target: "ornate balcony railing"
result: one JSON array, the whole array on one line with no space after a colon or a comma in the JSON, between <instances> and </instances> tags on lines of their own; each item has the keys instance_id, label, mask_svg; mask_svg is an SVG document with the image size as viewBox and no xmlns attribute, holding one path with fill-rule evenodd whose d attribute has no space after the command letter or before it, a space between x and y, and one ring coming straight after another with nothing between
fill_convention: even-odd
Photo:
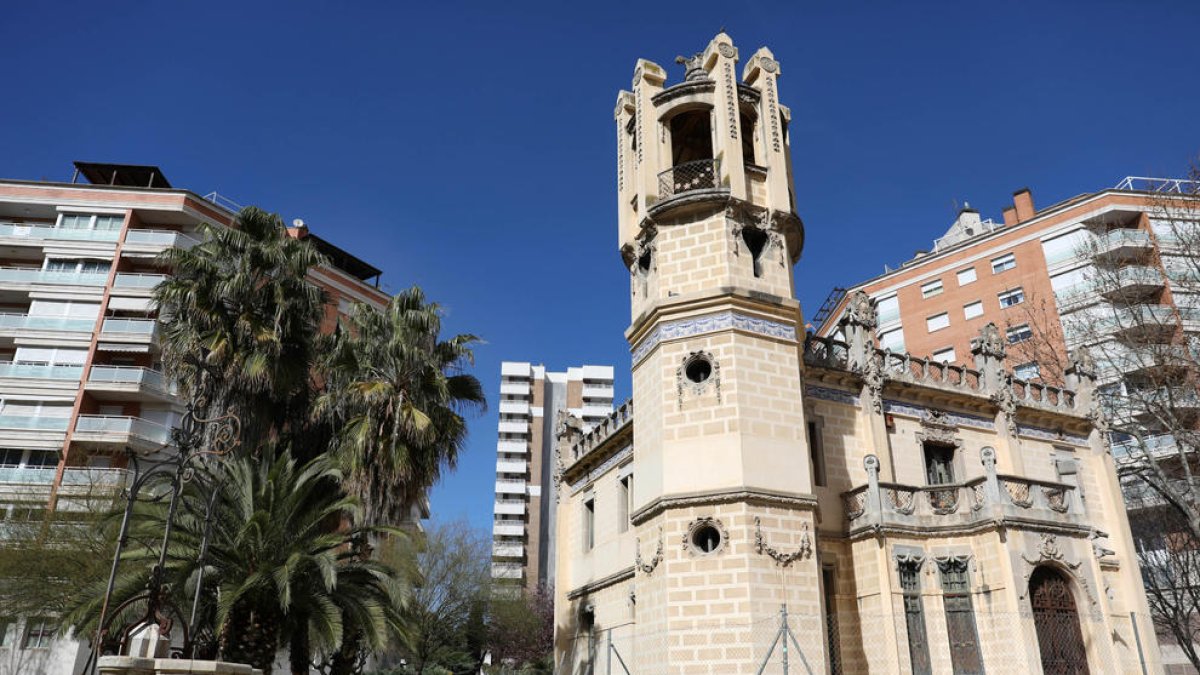
<instances>
[{"instance_id":1,"label":"ornate balcony railing","mask_svg":"<svg viewBox=\"0 0 1200 675\"><path fill-rule=\"evenodd\" d=\"M719 159L706 159L683 163L659 173L659 199L667 199L688 192L697 190L714 189L719 187Z\"/></svg>"},{"instance_id":2,"label":"ornate balcony railing","mask_svg":"<svg viewBox=\"0 0 1200 675\"><path fill-rule=\"evenodd\" d=\"M983 526L989 523L1034 521L1070 525L1080 524L1083 508L1075 486L1067 484L999 474L994 471L994 456L985 460L985 475L960 483L938 485L916 486L878 481L878 460L871 455L866 462L869 482L841 495L850 533L881 527L928 530Z\"/></svg>"}]
</instances>

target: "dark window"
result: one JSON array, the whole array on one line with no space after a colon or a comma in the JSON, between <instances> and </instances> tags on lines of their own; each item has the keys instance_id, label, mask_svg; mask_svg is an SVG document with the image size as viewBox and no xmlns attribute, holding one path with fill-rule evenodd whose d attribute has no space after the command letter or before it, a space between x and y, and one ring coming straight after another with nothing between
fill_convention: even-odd
<instances>
[{"instance_id":1,"label":"dark window","mask_svg":"<svg viewBox=\"0 0 1200 675\"><path fill-rule=\"evenodd\" d=\"M932 675L920 590L920 572L921 564L917 562L901 562L899 566L899 576L903 597L910 658L912 666L911 670L914 675Z\"/></svg>"},{"instance_id":2,"label":"dark window","mask_svg":"<svg viewBox=\"0 0 1200 675\"><path fill-rule=\"evenodd\" d=\"M932 485L951 484L954 480L953 461L955 448L950 446L927 444L924 447L927 484Z\"/></svg>"},{"instance_id":3,"label":"dark window","mask_svg":"<svg viewBox=\"0 0 1200 675\"><path fill-rule=\"evenodd\" d=\"M678 114L669 121L670 129L673 167L689 162L713 158L713 152L710 113L706 110L696 110Z\"/></svg>"},{"instance_id":4,"label":"dark window","mask_svg":"<svg viewBox=\"0 0 1200 675\"><path fill-rule=\"evenodd\" d=\"M982 662L969 583L968 564L966 560L950 560L939 565L947 625L947 631L954 674L975 675L984 673Z\"/></svg>"},{"instance_id":5,"label":"dark window","mask_svg":"<svg viewBox=\"0 0 1200 675\"><path fill-rule=\"evenodd\" d=\"M810 456L813 476L813 481L816 486L826 486L827 482L825 460L823 444L820 432L820 428L818 422L810 421L807 425Z\"/></svg>"},{"instance_id":6,"label":"dark window","mask_svg":"<svg viewBox=\"0 0 1200 675\"><path fill-rule=\"evenodd\" d=\"M585 551L589 551L593 549L595 541L595 499L590 499L584 502L584 520L583 525L584 545Z\"/></svg>"},{"instance_id":7,"label":"dark window","mask_svg":"<svg viewBox=\"0 0 1200 675\"><path fill-rule=\"evenodd\" d=\"M842 672L841 666L839 624L837 612L836 591L836 569L830 566L823 566L822 571L822 582L824 597L824 607L827 619L826 626L830 668L829 672L836 673Z\"/></svg>"},{"instance_id":8,"label":"dark window","mask_svg":"<svg viewBox=\"0 0 1200 675\"><path fill-rule=\"evenodd\" d=\"M745 164L756 165L754 137L755 129L755 118L743 112L740 116L740 122L741 144L743 156L743 160Z\"/></svg>"},{"instance_id":9,"label":"dark window","mask_svg":"<svg viewBox=\"0 0 1200 675\"><path fill-rule=\"evenodd\" d=\"M742 229L742 237L749 252L750 252L752 260L752 269L755 277L761 277L763 272L763 257L769 243L769 238L766 232L755 227L747 227Z\"/></svg>"}]
</instances>

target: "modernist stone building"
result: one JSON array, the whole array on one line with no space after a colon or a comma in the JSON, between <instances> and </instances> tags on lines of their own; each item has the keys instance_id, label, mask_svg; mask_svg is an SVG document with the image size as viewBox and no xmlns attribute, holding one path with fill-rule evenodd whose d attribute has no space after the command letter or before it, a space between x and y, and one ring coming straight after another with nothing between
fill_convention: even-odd
<instances>
[{"instance_id":1,"label":"modernist stone building","mask_svg":"<svg viewBox=\"0 0 1200 675\"><path fill-rule=\"evenodd\" d=\"M779 101L780 66L765 47L743 59L727 35L721 34L686 64L684 81L667 86L665 69L644 59L637 63L631 92L620 92L616 107L619 237L631 284L632 400L590 431L563 415L558 430L556 659L559 673L903 672L907 673L1158 672L1159 666L1116 476L1104 436L1095 429L1094 366L1084 357L1072 363L1065 388L1031 384L1010 374L1002 334L993 324L982 327L968 367L886 352L875 347L876 310L865 293L853 297L838 340L805 335L791 275L805 239L792 190L788 110Z\"/></svg>"}]
</instances>

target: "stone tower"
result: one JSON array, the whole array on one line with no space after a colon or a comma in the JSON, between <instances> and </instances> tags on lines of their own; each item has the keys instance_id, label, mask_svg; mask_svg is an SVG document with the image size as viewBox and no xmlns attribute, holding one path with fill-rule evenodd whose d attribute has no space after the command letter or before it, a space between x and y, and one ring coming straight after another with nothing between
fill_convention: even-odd
<instances>
[{"instance_id":1,"label":"stone tower","mask_svg":"<svg viewBox=\"0 0 1200 675\"><path fill-rule=\"evenodd\" d=\"M671 532L656 570L636 578L639 627L671 636L677 626L694 631L690 616L732 627L777 615L783 602L811 617L819 616L819 571L811 553L815 506L801 390L802 313L793 293L792 267L803 249L803 225L796 214L788 141L789 111L778 102L780 67L766 47L743 60L728 35L719 33L700 54L676 60L686 68L682 82L666 87L665 69L645 59L637 62L631 92L620 92L616 107L619 232L622 256L630 271L632 320L626 335L632 350L633 406L638 419L634 449L637 470L630 507L643 559ZM751 658L694 644L671 651L667 659L678 672L691 672L688 663L726 662L725 672L747 672ZM817 620L796 627L819 641L822 628ZM795 558L784 565L762 553L764 548Z\"/></svg>"}]
</instances>

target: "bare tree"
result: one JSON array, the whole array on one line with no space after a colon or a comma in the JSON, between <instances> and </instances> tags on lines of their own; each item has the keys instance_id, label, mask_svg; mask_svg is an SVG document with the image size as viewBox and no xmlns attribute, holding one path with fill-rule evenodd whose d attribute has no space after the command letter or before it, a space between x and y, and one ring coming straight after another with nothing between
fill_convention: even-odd
<instances>
[{"instance_id":1,"label":"bare tree","mask_svg":"<svg viewBox=\"0 0 1200 675\"><path fill-rule=\"evenodd\" d=\"M1200 663L1200 574L1200 540L1190 534L1187 524L1176 510L1163 504L1154 494L1129 494L1127 499L1138 504L1131 516L1138 559L1155 629L1159 635L1169 636L1177 642L1187 659L1195 666Z\"/></svg>"},{"instance_id":2,"label":"bare tree","mask_svg":"<svg viewBox=\"0 0 1200 675\"><path fill-rule=\"evenodd\" d=\"M1025 339L1011 340L1007 350L1010 361L1015 364L1034 364L1037 374L1026 378L1054 386L1063 386L1069 358L1063 347L1064 341L1058 306L1054 297L1030 291L1024 301L1013 307L1006 315L1000 327L1007 335Z\"/></svg>"}]
</instances>

